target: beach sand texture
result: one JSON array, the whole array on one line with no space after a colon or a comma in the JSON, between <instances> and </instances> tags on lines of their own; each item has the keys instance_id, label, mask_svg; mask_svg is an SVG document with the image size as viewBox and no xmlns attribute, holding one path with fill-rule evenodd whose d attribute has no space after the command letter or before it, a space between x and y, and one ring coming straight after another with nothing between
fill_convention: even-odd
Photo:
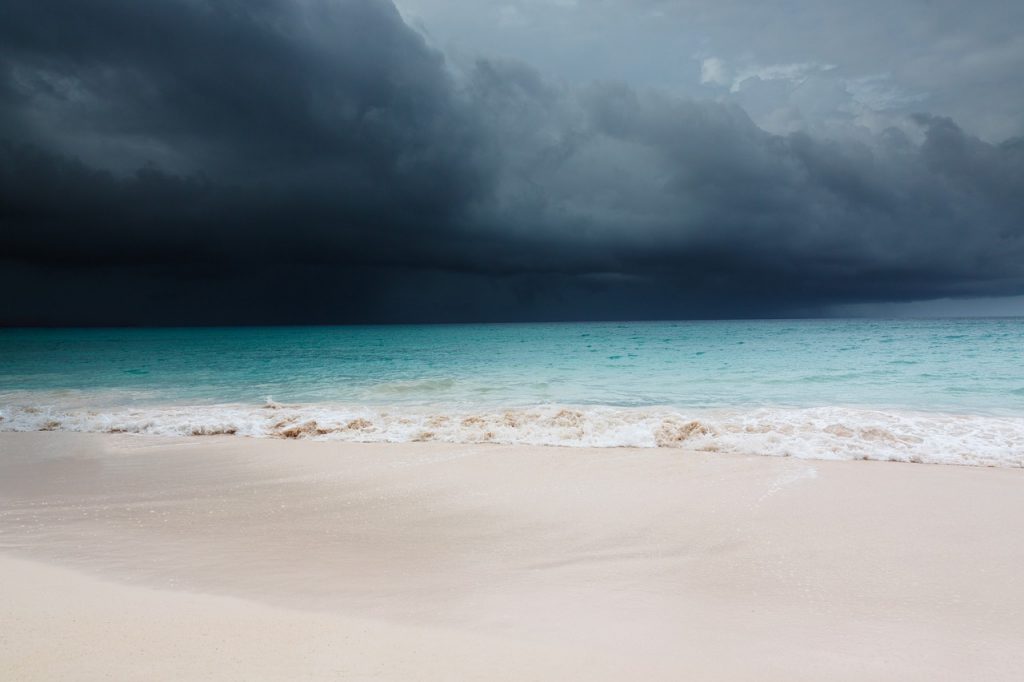
<instances>
[{"instance_id":1,"label":"beach sand texture","mask_svg":"<svg viewBox=\"0 0 1024 682\"><path fill-rule=\"evenodd\" d=\"M221 437L183 438L58 433L0 433L0 680L133 679L556 680L580 679L823 680L1020 680L1024 664L1024 470L719 455L676 450L590 449L429 443L363 444Z\"/></svg>"}]
</instances>

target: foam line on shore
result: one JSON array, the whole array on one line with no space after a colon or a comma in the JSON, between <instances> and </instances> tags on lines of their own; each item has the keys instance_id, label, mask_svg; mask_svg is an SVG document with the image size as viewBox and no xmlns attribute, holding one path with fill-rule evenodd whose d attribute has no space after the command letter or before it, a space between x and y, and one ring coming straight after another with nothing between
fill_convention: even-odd
<instances>
[{"instance_id":1,"label":"foam line on shore","mask_svg":"<svg viewBox=\"0 0 1024 682\"><path fill-rule=\"evenodd\" d=\"M1024 467L1024 420L1011 417L832 407L689 411L674 408L546 405L503 409L437 409L400 406L287 405L268 400L266 404L172 405L137 407L104 407L38 402L0 405L0 431L58 430L107 433L132 433L171 436L233 435L266 438L294 438L364 442L411 442L490 443L585 447L672 447L704 451L826 459L865 459L986 466Z\"/></svg>"}]
</instances>

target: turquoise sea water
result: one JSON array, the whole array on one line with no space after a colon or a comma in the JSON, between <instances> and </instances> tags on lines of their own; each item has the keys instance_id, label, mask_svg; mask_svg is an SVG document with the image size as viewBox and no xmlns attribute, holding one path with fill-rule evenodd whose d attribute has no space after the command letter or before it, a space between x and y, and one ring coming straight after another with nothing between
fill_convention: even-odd
<instances>
[{"instance_id":1,"label":"turquoise sea water","mask_svg":"<svg viewBox=\"0 0 1024 682\"><path fill-rule=\"evenodd\" d=\"M676 445L806 456L875 456L882 458L1016 463L1024 457L1024 319L751 321L269 328L40 330L0 330L0 429L60 428L168 433L228 433L378 440L428 440L522 442L574 445ZM924 451L945 448L958 454Z\"/></svg>"}]
</instances>

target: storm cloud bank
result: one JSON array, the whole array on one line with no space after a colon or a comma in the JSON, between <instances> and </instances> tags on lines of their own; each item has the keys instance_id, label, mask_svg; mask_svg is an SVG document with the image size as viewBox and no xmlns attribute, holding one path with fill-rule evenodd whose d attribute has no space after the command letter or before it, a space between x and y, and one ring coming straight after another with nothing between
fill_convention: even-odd
<instances>
[{"instance_id":1,"label":"storm cloud bank","mask_svg":"<svg viewBox=\"0 0 1024 682\"><path fill-rule=\"evenodd\" d=\"M153 0L7 0L0 11L0 280L7 293L0 324L290 323L720 317L813 314L838 304L1024 294L1024 139L984 142L945 117L919 113L904 127L823 138L802 131L780 136L763 130L735 103L684 98L615 81L570 87L519 62L482 58L457 69L387 2L375 0Z\"/></svg>"}]
</instances>

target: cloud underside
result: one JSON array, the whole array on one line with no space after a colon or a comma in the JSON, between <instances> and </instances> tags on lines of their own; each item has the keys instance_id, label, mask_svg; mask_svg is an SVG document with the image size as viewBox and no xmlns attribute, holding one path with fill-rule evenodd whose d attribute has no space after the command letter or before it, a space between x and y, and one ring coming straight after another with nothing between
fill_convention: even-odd
<instances>
[{"instance_id":1,"label":"cloud underside","mask_svg":"<svg viewBox=\"0 0 1024 682\"><path fill-rule=\"evenodd\" d=\"M388 3L368 0L284 2L80 0L43 2L10 0L0 22L0 280L9 295L0 322L48 324L345 322L716 317L809 314L840 304L1022 294L1024 285L1024 141L982 142L947 118L917 114L918 139L894 129L859 140L768 134L734 104L681 99L615 82L566 87L519 63L482 59L456 72Z\"/></svg>"}]
</instances>

